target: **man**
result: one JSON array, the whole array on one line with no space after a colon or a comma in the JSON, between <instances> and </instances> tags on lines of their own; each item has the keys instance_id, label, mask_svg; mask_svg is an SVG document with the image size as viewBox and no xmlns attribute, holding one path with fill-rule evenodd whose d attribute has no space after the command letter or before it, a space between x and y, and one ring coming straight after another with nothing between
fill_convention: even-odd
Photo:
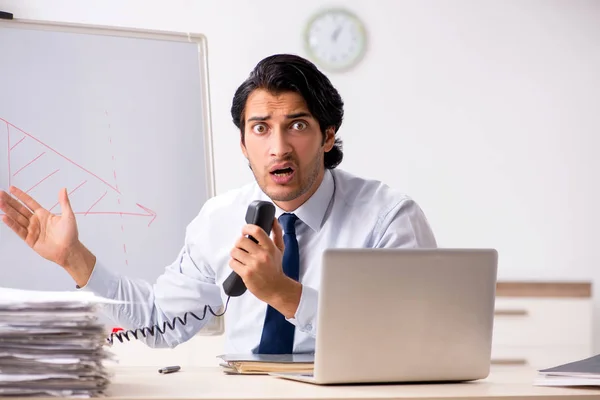
<instances>
[{"instance_id":1,"label":"man","mask_svg":"<svg viewBox=\"0 0 600 400\"><path fill-rule=\"evenodd\" d=\"M138 338L152 347L173 347L189 339L212 317L206 306L215 311L226 305L226 353L283 353L314 352L322 250L334 247L396 248L436 247L434 236L419 206L407 196L377 181L365 180L336 168L342 159L341 141L335 137L343 119L343 101L327 77L310 62L295 55L273 55L262 60L236 91L231 109L234 124L239 128L241 149L257 181L208 200L187 228L185 242L179 254L154 284L131 279L114 272L79 241L76 221L65 190L60 191L61 216L52 215L29 196L16 188L10 189L16 200L4 192L0 193L0 207L6 214L2 220L41 256L63 267L71 276L79 288L127 303L107 306L107 311L119 325L128 330L157 324L161 327L188 312L207 317L199 321L188 315L186 325L178 323L163 334ZM243 224L248 204L257 199L272 201L276 206L276 218L273 222L271 239L259 226ZM228 298L221 287L232 271L238 272L248 289L242 296ZM248 239L247 234L257 239L258 244ZM365 316L357 315L357 325Z\"/></svg>"}]
</instances>

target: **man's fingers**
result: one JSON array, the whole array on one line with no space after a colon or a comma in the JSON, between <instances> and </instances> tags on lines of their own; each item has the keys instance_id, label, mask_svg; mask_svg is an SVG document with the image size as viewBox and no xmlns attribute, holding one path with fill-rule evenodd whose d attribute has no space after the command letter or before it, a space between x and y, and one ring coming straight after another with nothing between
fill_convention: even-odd
<instances>
[{"instance_id":1,"label":"man's fingers","mask_svg":"<svg viewBox=\"0 0 600 400\"><path fill-rule=\"evenodd\" d=\"M10 190L12 194L13 194L31 210L32 210L34 213L37 209L42 208L40 204L35 201L34 199L24 192L18 188L11 185Z\"/></svg>"},{"instance_id":2,"label":"man's fingers","mask_svg":"<svg viewBox=\"0 0 600 400\"><path fill-rule=\"evenodd\" d=\"M282 227L281 226L277 218L274 218L274 220L272 230L273 241L277 248L282 252L284 252L284 248L285 248L284 244Z\"/></svg>"},{"instance_id":3,"label":"man's fingers","mask_svg":"<svg viewBox=\"0 0 600 400\"><path fill-rule=\"evenodd\" d=\"M238 247L234 247L230 252L230 256L235 260L239 262L244 265L248 265L247 264L251 258L251 255L247 252Z\"/></svg>"},{"instance_id":4,"label":"man's fingers","mask_svg":"<svg viewBox=\"0 0 600 400\"><path fill-rule=\"evenodd\" d=\"M26 229L28 227L29 223L29 219L25 217L20 213L12 207L2 207L2 209L9 218L14 222Z\"/></svg>"},{"instance_id":5,"label":"man's fingers","mask_svg":"<svg viewBox=\"0 0 600 400\"><path fill-rule=\"evenodd\" d=\"M26 240L27 234L28 231L19 224L17 223L7 215L3 215L2 217L2 221L12 230L23 240Z\"/></svg>"},{"instance_id":6,"label":"man's fingers","mask_svg":"<svg viewBox=\"0 0 600 400\"><path fill-rule=\"evenodd\" d=\"M242 231L243 235L249 235L255 238L261 246L268 248L271 245L272 241L263 229L256 225L252 224L247 224L243 226Z\"/></svg>"},{"instance_id":7,"label":"man's fingers","mask_svg":"<svg viewBox=\"0 0 600 400\"><path fill-rule=\"evenodd\" d=\"M229 265L232 269L235 272L241 277L245 276L244 275L245 270L245 266L237 260L232 258L229 262Z\"/></svg>"},{"instance_id":8,"label":"man's fingers","mask_svg":"<svg viewBox=\"0 0 600 400\"><path fill-rule=\"evenodd\" d=\"M64 188L60 191L59 196L59 202L61 206L62 215L70 216L74 215L71 207L70 200L69 200L66 188Z\"/></svg>"},{"instance_id":9,"label":"man's fingers","mask_svg":"<svg viewBox=\"0 0 600 400\"><path fill-rule=\"evenodd\" d=\"M235 248L238 248L246 252L251 253L255 253L259 251L260 251L260 246L249 238L244 236L239 239L236 243Z\"/></svg>"},{"instance_id":10,"label":"man's fingers","mask_svg":"<svg viewBox=\"0 0 600 400\"><path fill-rule=\"evenodd\" d=\"M1 210L8 214L10 209L11 209L17 212L21 215L28 220L32 216L32 212L20 202L16 200L7 193L3 191L0 194L0 210ZM27 224L24 225L27 226Z\"/></svg>"}]
</instances>

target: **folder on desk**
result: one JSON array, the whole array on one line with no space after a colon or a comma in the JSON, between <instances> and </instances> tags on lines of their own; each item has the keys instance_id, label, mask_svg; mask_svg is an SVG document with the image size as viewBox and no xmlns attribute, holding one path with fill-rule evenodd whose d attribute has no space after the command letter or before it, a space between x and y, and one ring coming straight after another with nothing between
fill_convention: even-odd
<instances>
[{"instance_id":1,"label":"folder on desk","mask_svg":"<svg viewBox=\"0 0 600 400\"><path fill-rule=\"evenodd\" d=\"M600 354L577 361L564 364L550 368L544 369L539 371L540 375L534 384L541 386L600 386Z\"/></svg>"},{"instance_id":2,"label":"folder on desk","mask_svg":"<svg viewBox=\"0 0 600 400\"><path fill-rule=\"evenodd\" d=\"M224 361L220 364L224 369L224 373L235 374L267 374L276 372L312 373L314 368L314 354L310 353L302 353L298 354L224 354L217 357Z\"/></svg>"}]
</instances>

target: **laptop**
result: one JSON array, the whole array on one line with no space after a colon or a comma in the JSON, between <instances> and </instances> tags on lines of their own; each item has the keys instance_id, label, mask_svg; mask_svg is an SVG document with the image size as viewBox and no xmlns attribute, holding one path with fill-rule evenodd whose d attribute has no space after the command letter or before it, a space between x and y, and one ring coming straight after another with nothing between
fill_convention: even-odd
<instances>
[{"instance_id":1,"label":"laptop","mask_svg":"<svg viewBox=\"0 0 600 400\"><path fill-rule=\"evenodd\" d=\"M328 249L324 252L319 295L314 365L313 373L273 373L269 374L282 378L317 384L440 382L468 381L486 378L490 370L498 254L494 249L436 249Z\"/></svg>"}]
</instances>

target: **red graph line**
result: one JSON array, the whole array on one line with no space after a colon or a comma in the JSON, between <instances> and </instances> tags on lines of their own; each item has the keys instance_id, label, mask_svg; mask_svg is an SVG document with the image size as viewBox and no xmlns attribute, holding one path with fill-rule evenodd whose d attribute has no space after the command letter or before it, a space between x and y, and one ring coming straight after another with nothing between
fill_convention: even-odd
<instances>
[{"instance_id":1,"label":"red graph line","mask_svg":"<svg viewBox=\"0 0 600 400\"><path fill-rule=\"evenodd\" d=\"M41 154L36 157L31 161L25 165L16 172L13 174L13 178L15 176L24 169L30 165L45 154L45 152L42 152Z\"/></svg>"},{"instance_id":2,"label":"red graph line","mask_svg":"<svg viewBox=\"0 0 600 400\"><path fill-rule=\"evenodd\" d=\"M85 212L81 211L83 212L75 212L72 214L79 215L118 215L122 216L145 217L149 217L154 215L155 214L150 214L138 213L130 212L108 211L104 211L94 212L96 211L89 212ZM57 213L54 215L61 215L61 213ZM2 213L0 213L0 215L5 215Z\"/></svg>"},{"instance_id":3,"label":"red graph line","mask_svg":"<svg viewBox=\"0 0 600 400\"><path fill-rule=\"evenodd\" d=\"M107 193L107 190L97 201L93 203L91 207L85 212L85 215L88 215L93 207L105 197Z\"/></svg>"},{"instance_id":4,"label":"red graph line","mask_svg":"<svg viewBox=\"0 0 600 400\"><path fill-rule=\"evenodd\" d=\"M51 176L58 172L61 169L58 169L48 175L24 193L28 193L36 187L47 179Z\"/></svg>"},{"instance_id":5,"label":"red graph line","mask_svg":"<svg viewBox=\"0 0 600 400\"><path fill-rule=\"evenodd\" d=\"M23 141L24 141L26 137L21 138L17 143L16 143L11 147L10 148L11 151L19 144Z\"/></svg>"},{"instance_id":6,"label":"red graph line","mask_svg":"<svg viewBox=\"0 0 600 400\"><path fill-rule=\"evenodd\" d=\"M149 213L150 215L154 215L153 216L152 220L148 223L148 226L150 226L152 222L156 219L157 215L155 212L145 207L138 203L136 203L137 206L141 208L145 211Z\"/></svg>"},{"instance_id":7,"label":"red graph line","mask_svg":"<svg viewBox=\"0 0 600 400\"><path fill-rule=\"evenodd\" d=\"M68 194L69 196L77 190L87 182L87 180L84 181L76 187L70 192ZM49 210L50 211L56 207L59 203L58 201L57 203L52 206Z\"/></svg>"},{"instance_id":8,"label":"red graph line","mask_svg":"<svg viewBox=\"0 0 600 400\"><path fill-rule=\"evenodd\" d=\"M115 186L112 186L97 175L84 168L75 162L33 136L1 117L0 120L6 124L7 134L7 150L8 172L8 182L9 188L12 184L12 177L17 175L24 169L29 166L45 154L47 152L43 152L12 175L12 168L11 151L15 149L18 145L28 138L32 139L68 162L86 172L106 185L114 191L121 195L118 185L116 170L113 165L113 175L115 182ZM150 209L145 207L138 203L135 204L142 209L145 213L110 211L95 212L91 211L108 193L108 189L99 199L94 202L88 210L84 212L74 212L74 214L93 215L112 215L142 217L151 217L148 226L150 226L157 217L156 213ZM11 127L25 135L15 143L11 143ZM46 176L25 192L27 194L53 175L61 170L57 169ZM85 180L71 191L70 195L83 186L89 180ZM53 209L60 203L58 202L49 209ZM121 200L118 196L118 203L121 207ZM113 153L112 159L114 165L115 157ZM121 223L121 230L124 231L124 227ZM112 138L109 139L112 145ZM5 215L1 212L0 215ZM124 247L125 252L127 247Z\"/></svg>"},{"instance_id":9,"label":"red graph line","mask_svg":"<svg viewBox=\"0 0 600 400\"><path fill-rule=\"evenodd\" d=\"M4 122L8 125L16 129L28 137L32 139L53 152L57 155L83 170L94 177L102 182L116 192L121 194L119 190L108 183L97 175L83 167L46 144L35 137L26 132L2 118L0 120Z\"/></svg>"},{"instance_id":10,"label":"red graph line","mask_svg":"<svg viewBox=\"0 0 600 400\"><path fill-rule=\"evenodd\" d=\"M74 214L79 215L83 214L84 215L119 215L130 216L143 217L147 217L151 216L150 214L136 213L130 212L108 211L101 211L99 212L74 212Z\"/></svg>"},{"instance_id":11,"label":"red graph line","mask_svg":"<svg viewBox=\"0 0 600 400\"><path fill-rule=\"evenodd\" d=\"M116 171L116 167L114 154L114 150L111 136L109 136L109 142L112 154L113 173L115 186L118 190L118 183ZM125 264L128 265L128 260L125 241L123 245L125 261ZM123 214L121 212L120 216L121 224L121 231L124 232ZM121 199L119 195L118 199L118 205L120 210L122 210ZM108 131L111 127L110 121L108 124ZM106 116L108 119L108 111L105 111Z\"/></svg>"},{"instance_id":12,"label":"red graph line","mask_svg":"<svg viewBox=\"0 0 600 400\"><path fill-rule=\"evenodd\" d=\"M144 217L148 217L152 216L156 219L156 214L149 214L129 212L109 211L101 211L97 212L75 212L72 214L79 215L116 215L125 216ZM5 215L4 213L0 213L0 216ZM58 213L54 215L61 215L61 213Z\"/></svg>"}]
</instances>

